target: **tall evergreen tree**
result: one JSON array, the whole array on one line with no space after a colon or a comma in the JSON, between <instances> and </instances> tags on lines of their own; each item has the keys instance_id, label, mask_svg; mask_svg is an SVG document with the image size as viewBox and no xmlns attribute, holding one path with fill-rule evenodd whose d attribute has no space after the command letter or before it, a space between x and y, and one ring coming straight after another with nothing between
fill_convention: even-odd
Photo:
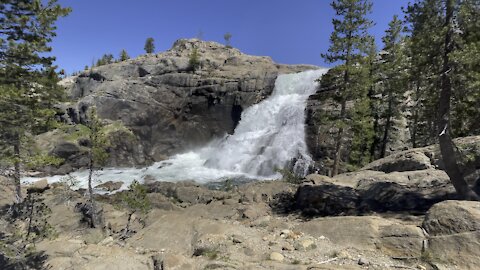
<instances>
[{"instance_id":1,"label":"tall evergreen tree","mask_svg":"<svg viewBox=\"0 0 480 270\"><path fill-rule=\"evenodd\" d=\"M447 174L459 195L464 198L478 198L464 179L462 169L459 165L459 156L452 139L455 134L454 123L464 119L453 119L452 111L457 107L465 105L465 100L476 98L474 92L478 92L479 78L473 74L479 74L478 69L472 73L467 72L469 68L478 67L478 62L472 66L472 62L466 59L471 52L471 47L475 48L479 43L478 35L479 29L478 19L479 15L479 4L477 0L427 0L425 1L418 1L408 7L407 12L407 20L412 24L412 43L418 51L419 44L426 46L420 54L415 56L426 61L421 62L424 72L428 72L424 78L424 85L434 93L437 120L435 134L439 141L440 150ZM478 115L472 116L478 120ZM472 29L474 34L469 34Z\"/></svg>"},{"instance_id":2,"label":"tall evergreen tree","mask_svg":"<svg viewBox=\"0 0 480 270\"><path fill-rule=\"evenodd\" d=\"M126 60L130 59L130 57L126 51L126 50L123 49L120 53L120 55L119 60L122 61L126 61Z\"/></svg>"},{"instance_id":3,"label":"tall evergreen tree","mask_svg":"<svg viewBox=\"0 0 480 270\"><path fill-rule=\"evenodd\" d=\"M335 137L335 150L331 175L338 174L341 158L345 129L348 125L347 102L350 100L362 99L366 93L363 89L359 89L354 78L362 72L358 67L363 58L367 52L372 37L366 32L373 23L366 17L371 11L372 5L369 0L335 0L330 4L336 12L337 17L332 20L334 30L330 37L330 46L327 53L322 55L325 60L331 63L342 62L342 78L339 87L339 98L340 114L336 126L338 131Z\"/></svg>"},{"instance_id":4,"label":"tall evergreen tree","mask_svg":"<svg viewBox=\"0 0 480 270\"><path fill-rule=\"evenodd\" d=\"M110 145L104 129L104 125L99 118L96 111L96 108L89 108L88 119L86 126L88 129L88 138L91 145L88 154L88 172L89 172L87 181L88 187L88 202L87 206L90 226L93 228L99 226L101 223L102 218L98 210L94 199L93 186L93 179L95 171L99 168L104 165L108 157L107 147Z\"/></svg>"},{"instance_id":5,"label":"tall evergreen tree","mask_svg":"<svg viewBox=\"0 0 480 270\"><path fill-rule=\"evenodd\" d=\"M387 151L387 147L390 141L395 140L392 136L392 131L395 121L400 119L402 111L402 105L404 102L404 96L407 89L406 79L407 79L404 49L404 37L402 36L403 26L403 22L395 15L390 23L385 35L382 39L384 46L381 56L381 60L380 71L383 91L382 92L382 99L385 104L381 118L384 122L382 130L380 149L380 158L386 157Z\"/></svg>"},{"instance_id":6,"label":"tall evergreen tree","mask_svg":"<svg viewBox=\"0 0 480 270\"><path fill-rule=\"evenodd\" d=\"M63 92L57 85L58 78L53 65L54 57L47 55L51 50L49 44L55 35L55 23L59 17L65 16L71 11L67 8L62 8L55 0L51 0L47 2L38 0L3 0L0 5L0 122L2 127L0 137L3 150L2 159L7 159L14 165L14 172L13 176L16 187L16 202L22 201L22 197L20 185L20 173L22 166L32 157L28 155L22 155L22 149L27 139L27 135L32 135L40 132L44 132L51 123L54 112L51 105L62 96Z\"/></svg>"},{"instance_id":7,"label":"tall evergreen tree","mask_svg":"<svg viewBox=\"0 0 480 270\"><path fill-rule=\"evenodd\" d=\"M147 38L145 44L144 49L147 54L153 53L155 50L154 39L152 37L148 37L150 38Z\"/></svg>"},{"instance_id":8,"label":"tall evergreen tree","mask_svg":"<svg viewBox=\"0 0 480 270\"><path fill-rule=\"evenodd\" d=\"M410 35L408 43L408 50L410 66L409 71L411 85L413 89L413 107L411 123L410 122L411 129L412 143L413 147L425 146L434 143L437 132L435 121L436 117L436 105L438 102L438 79L440 72L439 67L441 63L442 39L440 35L443 23L441 18L442 10L440 2L445 0L418 0L405 10Z\"/></svg>"}]
</instances>

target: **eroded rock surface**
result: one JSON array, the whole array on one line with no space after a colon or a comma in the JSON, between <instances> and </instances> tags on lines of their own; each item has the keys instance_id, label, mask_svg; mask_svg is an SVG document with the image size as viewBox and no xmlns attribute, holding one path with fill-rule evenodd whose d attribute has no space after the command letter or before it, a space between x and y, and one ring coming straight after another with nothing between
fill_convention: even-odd
<instances>
[{"instance_id":1,"label":"eroded rock surface","mask_svg":"<svg viewBox=\"0 0 480 270\"><path fill-rule=\"evenodd\" d=\"M252 183L226 190L210 190L205 187L190 182L149 185L148 192L153 207L146 216L138 212L132 217L130 228L133 232L127 239L122 238L129 212L119 204L117 195L97 196L98 207L102 209L105 227L93 229L80 222L81 214L74 211L74 205L84 200L82 191L68 192L62 185L54 184L40 195L53 212L48 221L56 233L54 238L47 238L36 244L36 251L43 253L43 264L51 269L273 269L366 269L394 269L427 265L420 261L422 244L425 238L420 227L421 218L368 216L354 217L329 217L304 220L295 215L276 212L276 204L288 195L293 198L296 186L279 180ZM0 219L0 229L8 234L12 229L9 224L3 222L3 215ZM176 191L187 188L189 195L184 197ZM397 258L408 258L408 261L398 261ZM206 200L189 198L210 198ZM168 202L171 207L165 207Z\"/></svg>"},{"instance_id":2,"label":"eroded rock surface","mask_svg":"<svg viewBox=\"0 0 480 270\"><path fill-rule=\"evenodd\" d=\"M216 137L220 137L232 132L240 120L241 112L248 107L261 101L270 95L274 87L277 76L284 73L293 73L315 68L311 66L292 66L276 64L268 57L252 56L244 54L233 48L228 48L218 43L192 39L177 41L170 50L156 54L150 54L118 63L93 68L63 82L75 102L63 105L60 111L66 112L60 118L68 122L82 123L86 122L86 112L89 107L96 106L99 116L104 119L119 121L132 130L140 147L132 146L126 142L117 144L111 165L116 166L142 164L163 159L174 154L203 145ZM195 70L190 67L189 58L195 48L199 55L199 68ZM121 159L123 151L134 155L131 160Z\"/></svg>"},{"instance_id":3,"label":"eroded rock surface","mask_svg":"<svg viewBox=\"0 0 480 270\"><path fill-rule=\"evenodd\" d=\"M451 265L459 269L477 269L480 262L480 202L458 201L445 201L433 206L428 212L422 225L429 234L427 253L432 263L440 266Z\"/></svg>"},{"instance_id":4,"label":"eroded rock surface","mask_svg":"<svg viewBox=\"0 0 480 270\"><path fill-rule=\"evenodd\" d=\"M296 196L296 207L306 215L318 215L322 216L335 215L353 215L372 212L388 212L395 211L424 212L437 202L455 197L455 191L446 173L440 170L429 169L425 170L387 173L375 171L361 171L338 175L332 178L316 175L307 176L307 180L299 187Z\"/></svg>"}]
</instances>

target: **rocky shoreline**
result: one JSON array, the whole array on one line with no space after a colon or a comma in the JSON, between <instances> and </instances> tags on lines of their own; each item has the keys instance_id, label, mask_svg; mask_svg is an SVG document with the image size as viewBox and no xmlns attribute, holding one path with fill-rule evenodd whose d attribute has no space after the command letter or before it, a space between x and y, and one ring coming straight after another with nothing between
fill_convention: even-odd
<instances>
[{"instance_id":1,"label":"rocky shoreline","mask_svg":"<svg viewBox=\"0 0 480 270\"><path fill-rule=\"evenodd\" d=\"M61 184L44 185L40 196L52 211L48 221L55 231L54 237L44 239L35 244L36 251L42 254L42 263L54 269L476 269L480 255L480 202L454 201L455 195L446 175L432 163L436 159L424 159L419 149L414 149L372 163L363 170L331 178L319 175L308 175L300 185L282 181L263 181L237 184L228 183L204 186L191 182L150 182L145 185L152 208L146 215L135 214L132 219L132 235L127 238L122 237L129 213L118 204L118 195L97 195L97 201L103 212L104 228L91 229L81 222L82 214L74 210L76 205L85 201L82 191L69 191ZM4 214L0 221L1 231L8 235L25 226L21 220L9 225ZM5 212L10 202L11 187L3 178L0 203ZM463 142L476 143L478 138L462 138ZM103 188L115 190L115 182Z\"/></svg>"}]
</instances>

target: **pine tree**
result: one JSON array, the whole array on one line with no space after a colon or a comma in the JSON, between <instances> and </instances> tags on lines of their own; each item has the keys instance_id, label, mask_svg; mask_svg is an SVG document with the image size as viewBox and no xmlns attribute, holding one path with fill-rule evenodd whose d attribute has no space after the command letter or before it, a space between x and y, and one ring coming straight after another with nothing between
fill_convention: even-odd
<instances>
[{"instance_id":1,"label":"pine tree","mask_svg":"<svg viewBox=\"0 0 480 270\"><path fill-rule=\"evenodd\" d=\"M28 162L32 155L21 155L29 134L33 135L45 131L52 123L54 112L51 105L62 96L63 90L57 86L58 77L54 70L53 62L55 57L45 55L52 50L49 44L55 35L55 23L59 17L66 16L71 9L61 7L56 0L52 0L45 3L39 0L24 0L20 1L6 0L1 2L0 37L0 122L2 127L0 137L0 141L5 151L2 155L2 159L7 159L14 165L14 179L16 187L16 201L20 202L22 198L20 183L20 172L23 165Z\"/></svg>"},{"instance_id":2,"label":"pine tree","mask_svg":"<svg viewBox=\"0 0 480 270\"><path fill-rule=\"evenodd\" d=\"M368 49L372 37L366 32L373 23L366 17L371 11L372 5L369 0L335 0L330 4L336 12L337 17L332 20L334 30L330 37L330 46L327 53L322 55L327 62L334 63L341 62L344 64L339 67L342 72L342 77L339 87L339 98L340 114L336 126L338 131L335 137L335 147L334 158L331 175L338 174L343 148L343 142L345 134L345 130L348 126L347 101L354 100L363 99L366 94L364 86L359 86L354 78L363 72L359 66Z\"/></svg>"},{"instance_id":3,"label":"pine tree","mask_svg":"<svg viewBox=\"0 0 480 270\"><path fill-rule=\"evenodd\" d=\"M105 54L96 62L96 66L99 66L111 64L114 62L114 56L111 54Z\"/></svg>"},{"instance_id":4,"label":"pine tree","mask_svg":"<svg viewBox=\"0 0 480 270\"><path fill-rule=\"evenodd\" d=\"M383 51L381 55L381 60L380 71L383 91L382 92L382 99L385 104L381 118L383 121L380 149L380 158L386 157L387 151L387 146L389 142L395 140L392 136L392 131L395 121L400 119L402 111L402 104L404 104L404 97L407 86L406 79L407 79L404 49L404 39L402 35L403 27L403 22L395 15L390 23L385 35L382 39L384 44Z\"/></svg>"},{"instance_id":5,"label":"pine tree","mask_svg":"<svg viewBox=\"0 0 480 270\"><path fill-rule=\"evenodd\" d=\"M228 48L232 48L231 43L232 34L228 32L224 34L224 38L226 47Z\"/></svg>"},{"instance_id":6,"label":"pine tree","mask_svg":"<svg viewBox=\"0 0 480 270\"><path fill-rule=\"evenodd\" d=\"M451 124L452 134L456 137L480 134L480 121L477 120L480 113L480 90L480 61L477 60L480 53L480 4L478 0L469 0L462 2L457 11L454 31L456 34L455 50L452 52L450 57L454 64L455 70L452 80L455 85L455 90L452 97L452 119Z\"/></svg>"},{"instance_id":7,"label":"pine tree","mask_svg":"<svg viewBox=\"0 0 480 270\"><path fill-rule=\"evenodd\" d=\"M130 59L130 57L126 51L126 50L123 49L120 54L119 60L122 61L126 61L126 60Z\"/></svg>"},{"instance_id":8,"label":"pine tree","mask_svg":"<svg viewBox=\"0 0 480 270\"><path fill-rule=\"evenodd\" d=\"M190 55L189 56L189 66L190 70L195 71L200 67L200 57L197 48L193 48L193 49Z\"/></svg>"},{"instance_id":9,"label":"pine tree","mask_svg":"<svg viewBox=\"0 0 480 270\"><path fill-rule=\"evenodd\" d=\"M410 34L408 45L408 54L410 65L409 72L411 85L413 92L413 109L411 123L410 122L411 129L412 143L413 147L423 146L435 143L435 139L437 132L435 121L436 119L436 105L438 102L438 79L440 72L439 67L441 62L442 40L440 36L443 24L441 16L442 12L439 0L426 0L424 1L419 1L407 7L405 11L406 15L406 20L410 27L408 30Z\"/></svg>"},{"instance_id":10,"label":"pine tree","mask_svg":"<svg viewBox=\"0 0 480 270\"><path fill-rule=\"evenodd\" d=\"M154 40L152 37L148 37L150 38L147 38L145 44L144 49L147 54L149 54L154 53L155 49Z\"/></svg>"},{"instance_id":11,"label":"pine tree","mask_svg":"<svg viewBox=\"0 0 480 270\"><path fill-rule=\"evenodd\" d=\"M93 228L101 224L101 218L94 199L93 185L92 184L95 171L99 168L104 165L109 156L107 150L109 143L108 139L104 131L104 125L97 115L96 108L89 108L88 119L86 126L88 129L88 136L90 143L90 147L88 155L89 162L88 167L88 199L87 209L90 226Z\"/></svg>"},{"instance_id":12,"label":"pine tree","mask_svg":"<svg viewBox=\"0 0 480 270\"><path fill-rule=\"evenodd\" d=\"M415 62L411 67L423 71L425 75L423 79L424 87L434 94L430 97L425 97L426 101L434 102L434 111L436 111L436 125L434 136L438 138L441 153L446 172L459 195L464 198L479 199L464 179L462 169L459 164L460 159L459 154L452 140L455 135L455 122L464 122L464 119L455 119L452 111L467 104L466 99L475 100L479 84L478 69L470 73L467 69L478 67L478 60L474 63L466 59L474 52L478 52L479 36L478 16L480 15L478 1L472 0L459 1L453 0L428 0L424 1L418 1L408 7L407 12L407 19L411 24L412 46L419 54L410 56L424 60L421 62ZM467 118L478 118L478 116L463 115ZM421 46L425 47L420 51Z\"/></svg>"},{"instance_id":13,"label":"pine tree","mask_svg":"<svg viewBox=\"0 0 480 270\"><path fill-rule=\"evenodd\" d=\"M121 200L122 206L128 210L128 216L126 226L122 235L122 238L128 238L131 232L130 227L132 219L133 214L140 212L143 214L145 214L150 210L151 206L150 200L147 196L147 189L137 181L135 180L129 185L129 190L121 194Z\"/></svg>"}]
</instances>

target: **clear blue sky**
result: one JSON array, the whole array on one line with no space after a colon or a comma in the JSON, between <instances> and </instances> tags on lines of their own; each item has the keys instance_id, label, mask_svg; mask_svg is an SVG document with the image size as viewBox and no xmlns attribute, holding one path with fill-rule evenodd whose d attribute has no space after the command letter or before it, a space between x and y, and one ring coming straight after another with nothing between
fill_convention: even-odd
<instances>
[{"instance_id":1,"label":"clear blue sky","mask_svg":"<svg viewBox=\"0 0 480 270\"><path fill-rule=\"evenodd\" d=\"M156 51L168 50L176 39L196 37L200 31L204 33L202 39L223 42L223 36L227 31L233 35L231 41L233 46L248 54L270 56L278 63L295 64L310 64L328 66L319 55L327 50L329 43L328 39L332 29L331 20L334 14L329 0L145 0L58 0L62 5L71 7L73 11L70 15L58 21L57 36L52 43L53 53L57 58L56 64L70 73L81 69L105 53L112 53L116 58L123 48L133 57L143 53L145 39L152 36L155 40ZM370 32L377 37L377 45L394 13L401 15L401 7L406 6L409 0L373 0L373 13L370 17L377 23Z\"/></svg>"}]
</instances>

